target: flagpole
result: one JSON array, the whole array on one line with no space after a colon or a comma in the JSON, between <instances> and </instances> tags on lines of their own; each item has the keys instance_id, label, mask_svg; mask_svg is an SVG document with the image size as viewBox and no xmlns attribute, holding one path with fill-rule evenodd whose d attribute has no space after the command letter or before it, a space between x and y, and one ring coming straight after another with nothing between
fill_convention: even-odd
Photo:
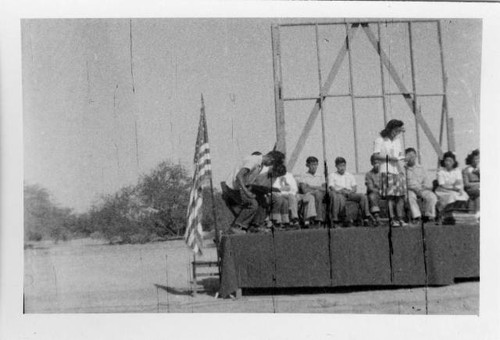
<instances>
[{"instance_id":1,"label":"flagpole","mask_svg":"<svg viewBox=\"0 0 500 340\"><path fill-rule=\"evenodd\" d=\"M218 252L219 238L219 234L218 230L217 221L216 204L214 192L213 185L212 171L210 171L210 187L212 203L212 208L214 220L215 238L217 249L217 254ZM206 125L206 120L205 116L206 116L204 101L203 94L201 94L201 102L204 122L206 131L207 131L207 143L209 143L208 136L208 131Z\"/></svg>"},{"instance_id":2,"label":"flagpole","mask_svg":"<svg viewBox=\"0 0 500 340\"><path fill-rule=\"evenodd\" d=\"M210 176L210 184L212 203L212 207L214 219L215 238L217 249L218 249L220 238L220 237L217 224L217 218L215 197L214 193L212 176Z\"/></svg>"},{"instance_id":3,"label":"flagpole","mask_svg":"<svg viewBox=\"0 0 500 340\"><path fill-rule=\"evenodd\" d=\"M213 180L212 171L210 171L210 187L212 203L212 208L214 220L215 239L217 259L217 266L219 274L219 282L222 278L221 273L221 268L220 245L220 236L217 221L216 204L213 186ZM205 130L207 138L207 143L209 143L208 136L208 129L206 125L206 117L203 94L201 94L201 100L203 116L205 126Z\"/></svg>"}]
</instances>

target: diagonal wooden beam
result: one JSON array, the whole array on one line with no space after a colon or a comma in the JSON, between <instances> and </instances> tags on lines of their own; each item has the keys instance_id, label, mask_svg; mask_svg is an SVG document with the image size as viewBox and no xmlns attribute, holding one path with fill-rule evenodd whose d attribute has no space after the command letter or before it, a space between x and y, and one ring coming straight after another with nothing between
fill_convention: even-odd
<instances>
[{"instance_id":1,"label":"diagonal wooden beam","mask_svg":"<svg viewBox=\"0 0 500 340\"><path fill-rule=\"evenodd\" d=\"M352 24L346 36L344 43L339 52L330 71L324 84L320 90L320 96L316 101L314 106L303 129L295 147L287 163L287 168L292 169L296 163L299 155L303 148L309 134L316 120L320 110L321 102L329 91L339 71L348 49L357 31L359 24Z\"/></svg>"},{"instance_id":2,"label":"diagonal wooden beam","mask_svg":"<svg viewBox=\"0 0 500 340\"><path fill-rule=\"evenodd\" d=\"M437 154L440 158L443 154L443 152L440 145L434 136L430 128L421 114L421 112L414 106L414 102L409 91L407 89L397 73L390 60L381 47L374 34L368 26L369 25L362 25L363 29L372 45L377 52L379 54L384 65L387 69L390 75L393 79L400 92L402 93L410 109L414 113L417 122L423 130Z\"/></svg>"}]
</instances>

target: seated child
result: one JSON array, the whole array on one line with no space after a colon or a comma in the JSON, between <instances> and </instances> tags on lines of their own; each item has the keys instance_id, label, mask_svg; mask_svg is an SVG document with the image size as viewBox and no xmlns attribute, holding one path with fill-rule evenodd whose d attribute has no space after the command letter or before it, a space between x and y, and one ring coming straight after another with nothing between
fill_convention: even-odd
<instances>
[{"instance_id":1,"label":"seated child","mask_svg":"<svg viewBox=\"0 0 500 340\"><path fill-rule=\"evenodd\" d=\"M289 213L288 200L280 194L280 190L273 185L277 178L282 177L286 172L286 167L282 163L273 167L267 168L263 168L250 189L256 196L256 199L259 205L259 211L261 215L265 217L268 222L266 226L270 227L269 221L274 226L280 228L285 224L289 225ZM266 218L270 217L270 221Z\"/></svg>"},{"instance_id":2,"label":"seated child","mask_svg":"<svg viewBox=\"0 0 500 340\"><path fill-rule=\"evenodd\" d=\"M365 183L367 190L367 195L370 211L375 220L375 224L379 224L380 208L380 184L381 178L379 170L380 165L380 161L373 155L369 158L373 169L366 173L365 178Z\"/></svg>"},{"instance_id":3,"label":"seated child","mask_svg":"<svg viewBox=\"0 0 500 340\"><path fill-rule=\"evenodd\" d=\"M306 160L306 166L309 170L307 172L302 174L297 177L298 189L299 187L298 201L302 203L304 208L304 223L307 228L310 225L320 226L324 222L326 215L324 204L325 188L325 180L323 175L317 171L319 162L317 158L313 156L309 156Z\"/></svg>"},{"instance_id":4,"label":"seated child","mask_svg":"<svg viewBox=\"0 0 500 340\"><path fill-rule=\"evenodd\" d=\"M338 218L345 215L345 205L346 201L353 201L359 204L362 212L365 225L368 225L369 221L373 220L373 216L370 213L367 197L364 194L356 193L357 189L357 185L354 176L346 171L346 160L341 157L337 157L335 160L336 171L330 174L328 180L328 184L333 202L332 206L333 212L332 210L333 219ZM344 221L349 224L353 221Z\"/></svg>"},{"instance_id":5,"label":"seated child","mask_svg":"<svg viewBox=\"0 0 500 340\"><path fill-rule=\"evenodd\" d=\"M297 199L298 187L297 183L294 177L290 172L286 172L286 167L285 169L285 175L277 178L276 179L273 184L273 187L278 189L281 191L275 194L286 200L288 204L287 204L290 214L291 222L292 226L297 226L299 218L298 215L298 203ZM287 216L282 218L283 221L287 221L288 217L288 211L284 212Z\"/></svg>"}]
</instances>

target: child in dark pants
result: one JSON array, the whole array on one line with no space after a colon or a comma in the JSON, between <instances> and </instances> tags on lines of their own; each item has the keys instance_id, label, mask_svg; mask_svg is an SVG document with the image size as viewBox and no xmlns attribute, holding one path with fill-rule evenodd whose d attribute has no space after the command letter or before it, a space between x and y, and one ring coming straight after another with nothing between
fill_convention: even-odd
<instances>
[{"instance_id":1,"label":"child in dark pants","mask_svg":"<svg viewBox=\"0 0 500 340\"><path fill-rule=\"evenodd\" d=\"M367 197L363 194L357 192L357 185L354 176L346 171L346 160L342 157L337 157L335 160L335 164L337 171L330 174L328 180L329 188L334 194L333 200L336 200L340 202L339 207L341 211L345 211L345 207L346 201L352 201L358 203L362 212L365 225L368 225L373 218L370 212ZM349 224L352 221L344 221ZM341 213L340 215L345 215L345 213Z\"/></svg>"},{"instance_id":2,"label":"child in dark pants","mask_svg":"<svg viewBox=\"0 0 500 340\"><path fill-rule=\"evenodd\" d=\"M367 194L370 211L373 216L375 220L375 224L379 225L380 207L379 205L380 201L380 174L379 169L380 165L380 161L372 155L370 158L372 169L366 173L365 178L365 183L367 190Z\"/></svg>"}]
</instances>

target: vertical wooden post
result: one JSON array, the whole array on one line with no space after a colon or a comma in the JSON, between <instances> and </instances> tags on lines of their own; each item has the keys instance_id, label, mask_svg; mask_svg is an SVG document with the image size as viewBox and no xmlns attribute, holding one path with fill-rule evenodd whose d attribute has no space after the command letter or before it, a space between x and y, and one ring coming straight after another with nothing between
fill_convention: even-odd
<instances>
[{"instance_id":1,"label":"vertical wooden post","mask_svg":"<svg viewBox=\"0 0 500 340\"><path fill-rule=\"evenodd\" d=\"M385 84L384 71L382 58L380 52L380 51L382 47L382 39L381 32L380 23L377 23L378 33L378 51L380 62L381 85L382 99L383 106L384 122L384 126L386 125L388 121L387 114L387 108L386 97Z\"/></svg>"},{"instance_id":2,"label":"vertical wooden post","mask_svg":"<svg viewBox=\"0 0 500 340\"><path fill-rule=\"evenodd\" d=\"M274 87L275 105L276 127L276 138L277 136L276 150L286 153L286 139L285 120L283 98L282 78L281 67L281 58L280 43L279 26L274 24L271 28L272 43L273 61L273 71Z\"/></svg>"},{"instance_id":3,"label":"vertical wooden post","mask_svg":"<svg viewBox=\"0 0 500 340\"><path fill-rule=\"evenodd\" d=\"M325 183L325 190L326 194L325 199L327 200L326 207L327 211L326 215L325 224L327 228L330 228L330 221L328 209L329 209L328 190L328 165L326 149L325 119L324 104L325 96L328 93L324 93L321 70L321 61L320 52L319 37L318 26L316 23L315 29L317 60L318 75L319 89L319 101L321 117L322 143L323 159Z\"/></svg>"},{"instance_id":4,"label":"vertical wooden post","mask_svg":"<svg viewBox=\"0 0 500 340\"><path fill-rule=\"evenodd\" d=\"M191 284L192 296L195 297L196 297L197 293L197 286L196 267L196 254L193 254L192 269L191 273L192 277L191 280Z\"/></svg>"},{"instance_id":5,"label":"vertical wooden post","mask_svg":"<svg viewBox=\"0 0 500 340\"><path fill-rule=\"evenodd\" d=\"M439 141L442 146L443 133L445 121L447 126L447 137L448 149L452 151L452 145L454 148L454 140L453 131L450 131L449 118L448 108L447 93L447 77L445 67L444 55L443 46L441 25L441 21L437 21L437 27L438 39L440 51L441 68L442 74L442 81L443 99L441 120L440 133Z\"/></svg>"},{"instance_id":6,"label":"vertical wooden post","mask_svg":"<svg viewBox=\"0 0 500 340\"><path fill-rule=\"evenodd\" d=\"M348 59L349 69L349 90L351 99L352 111L353 126L354 146L355 159L356 173L359 173L358 144L357 138L356 115L355 103L354 92L354 83L352 67L352 63L351 42L347 39L349 39L348 34L348 24L346 23L345 25L347 44ZM361 25L367 25L366 23Z\"/></svg>"},{"instance_id":7,"label":"vertical wooden post","mask_svg":"<svg viewBox=\"0 0 500 340\"><path fill-rule=\"evenodd\" d=\"M324 109L324 105L325 93L323 93L323 86L321 71L321 63L320 52L319 39L318 26L316 23L315 28L316 45L317 55L318 81L319 81L319 100L321 120L322 142L323 159L325 163L327 161L326 150L326 143L325 126Z\"/></svg>"},{"instance_id":8,"label":"vertical wooden post","mask_svg":"<svg viewBox=\"0 0 500 340\"><path fill-rule=\"evenodd\" d=\"M212 204L214 220L215 243L216 246L217 264L218 269L219 279L220 280L222 276L221 271L222 273L221 265L220 244L220 234L219 229L217 225L218 224L217 220L215 194L214 196L213 182L212 175L210 175L210 185Z\"/></svg>"},{"instance_id":9,"label":"vertical wooden post","mask_svg":"<svg viewBox=\"0 0 500 340\"><path fill-rule=\"evenodd\" d=\"M412 24L410 21L408 24L409 47L410 55L411 77L412 79L413 101L413 111L415 123L416 137L417 150L418 150L417 154L419 162L421 162L421 156L420 140L419 127L416 114L417 108L417 96L416 81L415 68L413 48L412 33Z\"/></svg>"}]
</instances>

